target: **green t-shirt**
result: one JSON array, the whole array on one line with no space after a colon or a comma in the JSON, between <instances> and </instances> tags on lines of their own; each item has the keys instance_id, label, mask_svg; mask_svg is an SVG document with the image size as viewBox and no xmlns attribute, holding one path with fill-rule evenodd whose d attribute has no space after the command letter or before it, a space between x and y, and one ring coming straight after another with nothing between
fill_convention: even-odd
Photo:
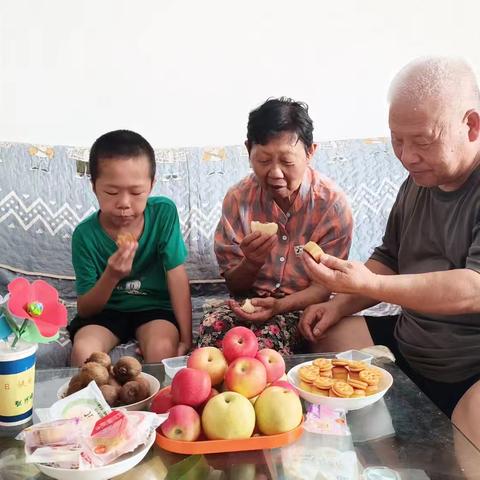
<instances>
[{"instance_id":1,"label":"green t-shirt","mask_svg":"<svg viewBox=\"0 0 480 480\"><path fill-rule=\"evenodd\" d=\"M144 214L144 227L134 259L131 274L119 282L104 308L122 311L141 311L159 308L168 310L172 310L167 284L166 272L184 263L187 252L181 233L176 205L167 197L149 197ZM101 226L96 212L77 226L72 237L72 257L76 278L76 289L79 296L88 292L96 283L106 268L108 259L117 249L115 241L107 235Z\"/></svg>"}]
</instances>

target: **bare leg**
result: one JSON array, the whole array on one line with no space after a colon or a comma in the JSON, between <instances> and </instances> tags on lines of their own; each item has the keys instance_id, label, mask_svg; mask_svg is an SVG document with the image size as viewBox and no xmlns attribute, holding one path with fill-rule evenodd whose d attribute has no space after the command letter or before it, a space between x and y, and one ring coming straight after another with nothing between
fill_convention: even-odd
<instances>
[{"instance_id":1,"label":"bare leg","mask_svg":"<svg viewBox=\"0 0 480 480\"><path fill-rule=\"evenodd\" d=\"M81 366L90 355L95 352L102 352L109 353L115 346L119 344L119 340L111 331L104 327L99 325L88 325L83 327L75 334L72 352L71 355L71 366Z\"/></svg>"},{"instance_id":2,"label":"bare leg","mask_svg":"<svg viewBox=\"0 0 480 480\"><path fill-rule=\"evenodd\" d=\"M479 408L480 402L480 381L478 381L468 389L457 404L452 414L452 421L462 432L466 436L480 449L480 431L478 428L480 421L480 412Z\"/></svg>"},{"instance_id":3,"label":"bare leg","mask_svg":"<svg viewBox=\"0 0 480 480\"><path fill-rule=\"evenodd\" d=\"M179 340L179 333L176 327L171 322L164 320L153 320L138 327L136 331L136 337L139 342L144 359L146 363L154 363L159 362L163 359L178 355L177 351Z\"/></svg>"},{"instance_id":4,"label":"bare leg","mask_svg":"<svg viewBox=\"0 0 480 480\"><path fill-rule=\"evenodd\" d=\"M312 352L339 352L352 349L358 349L373 346L373 342L363 316L352 316L350 317L345 317L327 331L324 337L314 344L311 345Z\"/></svg>"}]
</instances>

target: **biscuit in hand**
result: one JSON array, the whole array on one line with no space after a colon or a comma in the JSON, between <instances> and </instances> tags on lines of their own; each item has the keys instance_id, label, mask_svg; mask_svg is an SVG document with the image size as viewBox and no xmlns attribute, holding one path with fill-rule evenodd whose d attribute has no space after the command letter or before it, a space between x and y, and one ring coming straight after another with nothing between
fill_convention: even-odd
<instances>
[{"instance_id":1,"label":"biscuit in hand","mask_svg":"<svg viewBox=\"0 0 480 480\"><path fill-rule=\"evenodd\" d=\"M255 307L251 302L251 300L247 298L241 307L242 310L247 313L254 313L255 311Z\"/></svg>"},{"instance_id":2,"label":"biscuit in hand","mask_svg":"<svg viewBox=\"0 0 480 480\"><path fill-rule=\"evenodd\" d=\"M120 247L129 243L134 243L136 240L133 234L129 232L123 232L125 233L121 233L117 236L116 243L118 247Z\"/></svg>"},{"instance_id":3,"label":"biscuit in hand","mask_svg":"<svg viewBox=\"0 0 480 480\"><path fill-rule=\"evenodd\" d=\"M276 234L278 230L278 224L276 223L263 223L256 221L251 221L250 225L252 233L258 231L262 233L264 233L271 236L272 235Z\"/></svg>"},{"instance_id":4,"label":"biscuit in hand","mask_svg":"<svg viewBox=\"0 0 480 480\"><path fill-rule=\"evenodd\" d=\"M312 241L309 241L308 243L304 245L303 250L304 251L308 253L318 264L320 261L321 256L324 255L324 252L319 245Z\"/></svg>"}]
</instances>

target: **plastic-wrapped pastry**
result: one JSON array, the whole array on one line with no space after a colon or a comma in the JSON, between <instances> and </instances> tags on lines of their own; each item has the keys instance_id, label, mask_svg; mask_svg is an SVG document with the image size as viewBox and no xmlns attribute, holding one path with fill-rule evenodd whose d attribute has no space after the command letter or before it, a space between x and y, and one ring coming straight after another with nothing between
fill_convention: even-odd
<instances>
[{"instance_id":1,"label":"plastic-wrapped pastry","mask_svg":"<svg viewBox=\"0 0 480 480\"><path fill-rule=\"evenodd\" d=\"M22 434L26 449L29 449L46 446L54 446L78 444L80 440L80 437L83 432L79 418L66 419L36 424L24 429Z\"/></svg>"}]
</instances>

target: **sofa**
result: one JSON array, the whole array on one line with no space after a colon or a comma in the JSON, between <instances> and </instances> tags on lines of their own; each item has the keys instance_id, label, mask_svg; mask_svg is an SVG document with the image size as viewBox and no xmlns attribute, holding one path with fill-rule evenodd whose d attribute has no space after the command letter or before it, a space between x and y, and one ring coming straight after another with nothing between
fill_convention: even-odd
<instances>
[{"instance_id":1,"label":"sofa","mask_svg":"<svg viewBox=\"0 0 480 480\"><path fill-rule=\"evenodd\" d=\"M96 199L91 188L88 166L88 147L38 145L3 142L0 146L0 294L5 296L8 282L20 274L30 280L41 278L55 286L67 307L70 319L75 315L75 288L70 245L72 232L77 224L97 209ZM193 308L193 329L195 334L204 310L228 297L227 290L219 274L213 250L213 233L220 215L223 198L228 188L250 172L247 152L243 144L234 146L156 149L157 180L152 194L169 196L177 205L183 234L189 253L186 266L190 277ZM366 260L372 250L381 240L390 209L406 173L392 151L387 138L370 138L320 142L313 161L315 168L334 180L344 189L351 203L354 219L354 233L350 259ZM51 368L67 366L70 358L71 343L66 331L62 330L58 339L53 343L40 345L37 356L37 368ZM115 361L122 354L136 355L135 341L115 348L111 355ZM375 311L381 315L393 306L384 305Z\"/></svg>"}]
</instances>

